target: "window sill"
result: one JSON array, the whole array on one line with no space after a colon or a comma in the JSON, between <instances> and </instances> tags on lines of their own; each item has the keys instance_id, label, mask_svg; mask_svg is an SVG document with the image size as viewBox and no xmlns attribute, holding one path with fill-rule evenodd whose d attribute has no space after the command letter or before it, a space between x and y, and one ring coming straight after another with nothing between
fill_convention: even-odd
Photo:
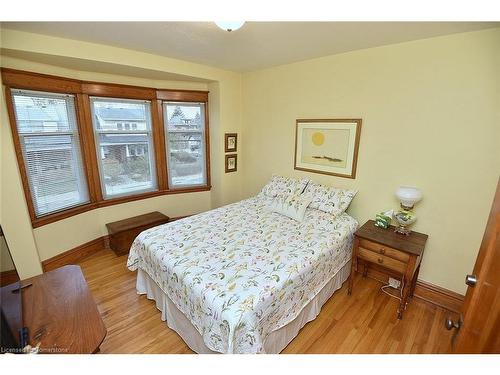
<instances>
[{"instance_id":1,"label":"window sill","mask_svg":"<svg viewBox=\"0 0 500 375\"><path fill-rule=\"evenodd\" d=\"M210 191L212 186L206 185L205 186L187 187L176 189L155 191L129 196L114 198L96 202L89 203L63 211L37 218L32 221L32 227L36 228L62 220L98 208L110 206L129 202L139 200L146 199L158 196L174 194L178 194L198 192Z\"/></svg>"},{"instance_id":2,"label":"window sill","mask_svg":"<svg viewBox=\"0 0 500 375\"><path fill-rule=\"evenodd\" d=\"M36 218L32 220L32 227L36 228L59 221L88 211L98 208L97 204L94 201L93 203L89 203L66 210Z\"/></svg>"},{"instance_id":3,"label":"window sill","mask_svg":"<svg viewBox=\"0 0 500 375\"><path fill-rule=\"evenodd\" d=\"M201 186L183 187L175 188L171 188L168 192L168 194L172 194L187 193L196 192L207 191L211 190L211 186L209 185L199 185Z\"/></svg>"}]
</instances>

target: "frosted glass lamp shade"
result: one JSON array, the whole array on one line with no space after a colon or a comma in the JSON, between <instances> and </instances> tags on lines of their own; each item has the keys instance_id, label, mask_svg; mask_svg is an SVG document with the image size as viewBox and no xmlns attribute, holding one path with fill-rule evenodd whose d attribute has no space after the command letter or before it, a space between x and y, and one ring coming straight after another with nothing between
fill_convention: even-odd
<instances>
[{"instance_id":1,"label":"frosted glass lamp shade","mask_svg":"<svg viewBox=\"0 0 500 375\"><path fill-rule=\"evenodd\" d=\"M216 21L215 24L220 28L229 32L236 30L242 27L245 22L243 21Z\"/></svg>"},{"instance_id":2,"label":"frosted glass lamp shade","mask_svg":"<svg viewBox=\"0 0 500 375\"><path fill-rule=\"evenodd\" d=\"M422 196L421 192L418 188L412 187L402 186L396 190L396 195L401 202L402 206L410 210L414 205L416 203L421 200Z\"/></svg>"}]
</instances>

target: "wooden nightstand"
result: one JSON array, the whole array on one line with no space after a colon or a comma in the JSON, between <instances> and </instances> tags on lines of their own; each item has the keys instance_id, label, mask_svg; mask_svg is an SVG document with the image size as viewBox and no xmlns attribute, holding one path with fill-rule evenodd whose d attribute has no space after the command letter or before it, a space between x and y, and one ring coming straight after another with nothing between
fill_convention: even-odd
<instances>
[{"instance_id":1,"label":"wooden nightstand","mask_svg":"<svg viewBox=\"0 0 500 375\"><path fill-rule=\"evenodd\" d=\"M373 220L369 220L360 228L355 233L354 238L352 255L351 274L349 278L348 294L351 294L353 283L353 274L358 268L359 263L364 264L363 276L367 276L368 268L374 268L391 276L395 275L402 279L403 284L402 297L398 311L398 319L401 319L409 298L413 296L423 254L428 235L412 231L410 235L406 236L394 232L395 227L391 226L387 229L376 227Z\"/></svg>"}]
</instances>

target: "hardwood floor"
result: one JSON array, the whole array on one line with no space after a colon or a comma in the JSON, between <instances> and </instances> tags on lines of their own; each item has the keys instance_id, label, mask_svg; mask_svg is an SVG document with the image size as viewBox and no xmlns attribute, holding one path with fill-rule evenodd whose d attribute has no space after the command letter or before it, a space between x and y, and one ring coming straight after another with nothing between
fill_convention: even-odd
<instances>
[{"instance_id":1,"label":"hardwood floor","mask_svg":"<svg viewBox=\"0 0 500 375\"><path fill-rule=\"evenodd\" d=\"M352 296L347 296L347 283L324 305L318 317L303 327L299 334L285 349L282 353L446 353L450 351L451 332L444 329L444 318L451 314L445 310L418 299L411 300L403 320L396 320L397 300L388 296L380 291L380 282L356 274ZM126 268L126 256L117 256L110 250L102 250L79 263L107 327L107 335L101 346L101 353L193 353L175 331L171 330L160 318L160 313L154 302L136 294L135 286L136 274Z\"/></svg>"}]
</instances>

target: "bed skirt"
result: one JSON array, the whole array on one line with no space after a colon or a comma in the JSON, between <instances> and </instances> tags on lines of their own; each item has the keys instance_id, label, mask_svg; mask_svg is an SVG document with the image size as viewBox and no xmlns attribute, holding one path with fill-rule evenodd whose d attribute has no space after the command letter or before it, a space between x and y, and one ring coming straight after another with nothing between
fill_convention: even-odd
<instances>
[{"instance_id":1,"label":"bed skirt","mask_svg":"<svg viewBox=\"0 0 500 375\"><path fill-rule=\"evenodd\" d=\"M152 279L143 270L138 269L136 288L138 294L146 294L148 299L152 299L156 302L156 306L161 312L161 319L167 322L168 327L176 331L190 348L195 352L200 354L217 353L209 349L205 344L201 335L186 317ZM274 331L265 338L264 343L264 353L271 354L276 354L281 352L297 335L302 327L307 323L315 319L320 312L321 308L336 290L340 289L342 285L349 277L351 261L344 265L316 296L316 297L305 306L297 317L286 325Z\"/></svg>"}]
</instances>

